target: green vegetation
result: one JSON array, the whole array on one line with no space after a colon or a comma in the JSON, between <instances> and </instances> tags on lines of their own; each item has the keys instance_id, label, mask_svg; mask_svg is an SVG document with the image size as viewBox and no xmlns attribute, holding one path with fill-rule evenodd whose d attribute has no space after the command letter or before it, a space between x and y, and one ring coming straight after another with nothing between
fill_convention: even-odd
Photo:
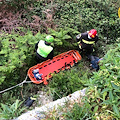
<instances>
[{"instance_id":1,"label":"green vegetation","mask_svg":"<svg viewBox=\"0 0 120 120\"><path fill-rule=\"evenodd\" d=\"M93 110L97 115L98 116L101 118L102 114L104 116L111 116L117 119L119 119L120 117L120 96L119 98L120 92L120 57L120 44L116 45L114 43L114 48L112 45L113 48L108 51L104 58L104 59L101 64L101 70L92 74L94 74L89 80L87 84L89 87L87 94L88 94L89 98L87 96L86 100L90 105Z\"/></svg>"},{"instance_id":2,"label":"green vegetation","mask_svg":"<svg viewBox=\"0 0 120 120\"><path fill-rule=\"evenodd\" d=\"M0 38L0 91L15 85L23 81L27 73L28 69L32 66L36 64L34 46L40 39L44 39L47 34L50 34L54 36L55 40L54 46L55 50L54 54L57 55L63 52L73 49L78 49L78 47L75 39L76 35L80 32L84 32L93 28L95 28L98 32L99 40L95 48L94 54L100 57L104 57L104 59L100 65L100 70L97 72L91 71L89 67L89 62L84 55L82 60L70 70L62 71L58 74L54 75L52 79L49 81L49 85L45 86L41 84L37 85L32 83L24 86L17 87L7 92L0 94L0 100L1 104L0 111L0 119L11 119L21 114L24 110L24 108L20 111L22 104L18 101L23 101L30 95L37 95L37 91L42 90L52 95L54 100L70 94L85 87L87 88L87 96L83 98L82 105L75 103L72 109L67 110L64 116L67 119L80 120L85 119L108 119L106 120L116 119L116 120L120 119L120 61L120 20L117 12L120 5L119 0L54 0L14 0L5 0L0 2L0 11L2 11L1 15Z\"/></svg>"},{"instance_id":3,"label":"green vegetation","mask_svg":"<svg viewBox=\"0 0 120 120\"><path fill-rule=\"evenodd\" d=\"M86 69L83 64L84 64L81 60L78 64L71 69L70 70L62 71L58 74L54 75L52 79L49 84L50 91L51 91L54 97L54 99L63 98L61 97L66 96L80 89L83 89L85 86L85 84L88 79L89 78L91 73L87 70ZM84 81L85 79L86 81ZM87 71L89 72L86 72Z\"/></svg>"},{"instance_id":4,"label":"green vegetation","mask_svg":"<svg viewBox=\"0 0 120 120\"><path fill-rule=\"evenodd\" d=\"M8 119L17 118L15 117L21 115L21 113L27 108L23 107L21 109L21 104L24 103L18 100L16 100L15 103L8 105L2 104L1 102L1 110L2 112L0 114L0 118L3 119Z\"/></svg>"}]
</instances>

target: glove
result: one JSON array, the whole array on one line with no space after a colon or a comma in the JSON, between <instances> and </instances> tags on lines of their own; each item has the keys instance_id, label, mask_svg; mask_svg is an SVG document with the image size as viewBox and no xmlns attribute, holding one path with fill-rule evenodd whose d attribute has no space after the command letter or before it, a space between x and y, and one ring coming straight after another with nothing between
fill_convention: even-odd
<instances>
[{"instance_id":1,"label":"glove","mask_svg":"<svg viewBox=\"0 0 120 120\"><path fill-rule=\"evenodd\" d=\"M80 34L76 36L76 39L80 39L81 35L82 34Z\"/></svg>"}]
</instances>

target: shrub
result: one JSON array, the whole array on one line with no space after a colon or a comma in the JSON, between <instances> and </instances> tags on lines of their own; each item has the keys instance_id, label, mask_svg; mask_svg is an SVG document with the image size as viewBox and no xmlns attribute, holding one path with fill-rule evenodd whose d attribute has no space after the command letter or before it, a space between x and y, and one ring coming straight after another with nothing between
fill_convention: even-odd
<instances>
[{"instance_id":1,"label":"shrub","mask_svg":"<svg viewBox=\"0 0 120 120\"><path fill-rule=\"evenodd\" d=\"M85 0L79 1L81 0L77 0L75 1L65 1L57 2L57 9L55 16L55 20L60 27L68 27L73 28L76 30L81 31L79 32L84 32L93 28L95 28L98 32L99 37L103 40L104 40L104 37L107 37L108 40L107 43L111 43L115 42L116 38L120 37L119 30L120 19L118 17L117 11L119 6L116 6L116 5L118 1L114 2L113 0L109 1L105 1L101 0L102 1L90 0Z\"/></svg>"},{"instance_id":2,"label":"shrub","mask_svg":"<svg viewBox=\"0 0 120 120\"><path fill-rule=\"evenodd\" d=\"M91 105L93 110L96 109L96 112L97 116L102 117L101 114L105 114L106 110L108 114L108 116L112 116L117 119L120 118L120 104L119 100L120 90L120 81L119 83L120 78L119 74L120 70L120 63L119 65L120 57L120 44L119 44L117 45L111 46L114 47L110 49L105 56L102 62L101 61L102 66L100 68L101 70L97 72L94 72L94 75L90 78L88 83L87 84L89 87L89 89L87 93L89 97L89 100L87 96L86 99Z\"/></svg>"},{"instance_id":3,"label":"shrub","mask_svg":"<svg viewBox=\"0 0 120 120\"><path fill-rule=\"evenodd\" d=\"M23 79L25 76L26 75L22 73L26 73L26 71L28 68L28 66L33 66L31 65L35 64L34 53L34 49L35 43L37 43L40 38L44 38L42 37L46 35L40 35L33 36L31 32L28 31L24 36L20 36L20 35L16 33L10 34L3 34L0 39L1 44L0 59L1 60L0 63L0 84L5 80L9 81L8 80L12 81L10 83L8 82L5 84L13 84L17 82L18 80L21 81L20 79Z\"/></svg>"}]
</instances>

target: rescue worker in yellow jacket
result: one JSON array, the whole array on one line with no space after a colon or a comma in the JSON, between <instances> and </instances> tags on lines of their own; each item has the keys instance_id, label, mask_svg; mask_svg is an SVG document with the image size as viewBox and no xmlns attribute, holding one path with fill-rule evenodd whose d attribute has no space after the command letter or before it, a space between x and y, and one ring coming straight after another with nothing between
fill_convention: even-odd
<instances>
[{"instance_id":1,"label":"rescue worker in yellow jacket","mask_svg":"<svg viewBox=\"0 0 120 120\"><path fill-rule=\"evenodd\" d=\"M37 57L37 61L43 60L42 61L49 59L52 59L53 57L53 53L54 55L53 50L53 46L52 48L51 44L54 40L53 36L49 35L47 37L46 35L45 41L41 40L37 43L36 42L35 48Z\"/></svg>"},{"instance_id":2,"label":"rescue worker in yellow jacket","mask_svg":"<svg viewBox=\"0 0 120 120\"><path fill-rule=\"evenodd\" d=\"M85 50L86 51L86 55L88 55L92 53L93 51L93 46L98 40L97 31L95 29L91 29L91 30L84 33L82 33L76 36L76 39L79 46L79 48L81 51Z\"/></svg>"}]
</instances>

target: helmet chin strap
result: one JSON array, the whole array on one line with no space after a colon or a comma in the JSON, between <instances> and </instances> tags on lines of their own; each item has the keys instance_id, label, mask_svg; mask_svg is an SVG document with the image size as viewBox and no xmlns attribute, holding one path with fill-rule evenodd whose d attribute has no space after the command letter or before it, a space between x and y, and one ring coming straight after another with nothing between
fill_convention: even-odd
<instances>
[{"instance_id":1,"label":"helmet chin strap","mask_svg":"<svg viewBox=\"0 0 120 120\"><path fill-rule=\"evenodd\" d=\"M91 39L92 39L89 35L88 33L88 38Z\"/></svg>"}]
</instances>

